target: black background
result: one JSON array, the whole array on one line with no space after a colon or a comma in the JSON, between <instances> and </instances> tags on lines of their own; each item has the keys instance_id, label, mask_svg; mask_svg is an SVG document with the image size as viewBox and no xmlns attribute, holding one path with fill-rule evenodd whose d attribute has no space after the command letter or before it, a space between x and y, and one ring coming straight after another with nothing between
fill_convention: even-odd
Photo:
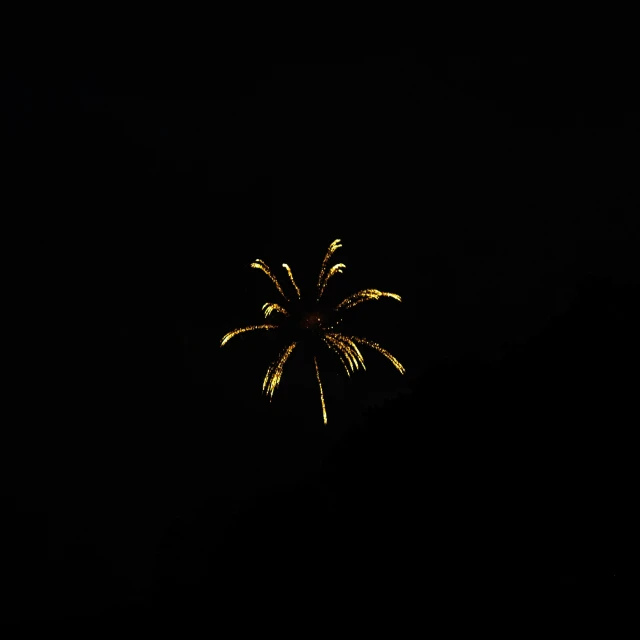
<instances>
[{"instance_id":1,"label":"black background","mask_svg":"<svg viewBox=\"0 0 640 640\"><path fill-rule=\"evenodd\" d=\"M638 71L628 59L594 57L432 56L400 49L383 55L297 56L273 60L253 54L170 62L147 58L76 60L73 66L8 67L2 74L5 289L6 416L3 422L3 579L10 587L8 618L127 621L162 625L264 620L263 615L311 621L341 612L406 621L472 612L510 611L521 601L559 607L587 592L620 595L631 576L632 437L637 427L637 204L638 103L630 87ZM345 379L330 357L321 361L329 421L323 425L309 353L292 359L271 405L261 393L262 378L278 347L266 334L243 335L220 349L220 337L234 327L260 323L262 303L278 299L271 282L248 264L261 257L284 279L280 263L289 262L301 286L314 281L327 246L338 237L344 244L334 257L348 267L327 289L334 299L370 286L402 295L403 302L373 301L354 310L354 330L383 344L407 367L403 377L376 352L364 351L368 371Z\"/></svg>"}]
</instances>

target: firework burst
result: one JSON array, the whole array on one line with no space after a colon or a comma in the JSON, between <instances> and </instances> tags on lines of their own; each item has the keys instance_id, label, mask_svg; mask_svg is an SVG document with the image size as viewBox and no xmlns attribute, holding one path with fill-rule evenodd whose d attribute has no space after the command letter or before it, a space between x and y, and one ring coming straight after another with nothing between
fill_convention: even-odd
<instances>
[{"instance_id":1,"label":"firework burst","mask_svg":"<svg viewBox=\"0 0 640 640\"><path fill-rule=\"evenodd\" d=\"M326 307L321 300L328 282L335 274L340 273L346 268L342 262L328 268L329 262L336 250L341 247L340 240L335 240L329 247L323 260L314 296L314 302L310 305L305 304L290 267L286 263L282 265L287 273L293 290L290 298L286 295L278 280L265 262L259 259L252 263L250 267L263 271L272 281L286 303L282 305L274 302L267 302L261 307L266 319L273 315L277 319L275 323L259 324L235 329L225 334L221 341L223 347L231 338L244 333L260 330L289 329L294 338L270 365L263 381L263 390L271 399L281 380L284 366L299 342L310 338L317 342L322 342L340 359L348 375L361 367L365 369L364 360L357 344L368 346L385 356L400 373L404 373L404 368L394 356L378 344L364 338L344 334L335 330L342 318L343 313L366 301L379 299L385 297L401 301L400 295L373 289L364 289L349 296L334 307ZM324 424L328 422L323 390L317 360L314 355L315 372L319 388Z\"/></svg>"}]
</instances>

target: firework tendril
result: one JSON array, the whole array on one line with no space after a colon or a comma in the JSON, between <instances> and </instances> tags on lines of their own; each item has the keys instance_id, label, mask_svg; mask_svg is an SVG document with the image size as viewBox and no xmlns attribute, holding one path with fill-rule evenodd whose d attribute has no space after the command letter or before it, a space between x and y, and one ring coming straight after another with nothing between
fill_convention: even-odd
<instances>
[{"instance_id":1,"label":"firework tendril","mask_svg":"<svg viewBox=\"0 0 640 640\"><path fill-rule=\"evenodd\" d=\"M318 336L328 349L338 356L348 375L360 368L365 369L364 359L358 345L364 345L382 354L402 374L406 371L401 363L388 351L375 342L361 337L351 336L335 331L335 323L325 322L323 313L314 310L303 313L297 326ZM269 366L263 382L263 390L271 400L281 380L285 364L297 345L297 341L292 341ZM318 304L323 295L329 280L335 275L344 271L345 265L340 263L328 268L328 264L336 250L342 246L338 238L329 247L322 262L316 288L315 299ZM366 301L388 298L401 302L399 295L374 289L364 289L349 296L332 309L334 314L343 313ZM234 329L223 336L220 346L224 346L231 338L244 333L260 330L270 330L282 328L282 324L261 324ZM266 319L272 314L289 321L296 314L285 305L268 302L261 307ZM249 266L262 271L269 277L284 300L291 304L290 299L285 293L276 277L264 261L258 259ZM327 424L327 412L317 359L314 355L314 364L320 395L324 425ZM283 267L295 292L294 302L300 301L302 297L289 264L283 263Z\"/></svg>"}]
</instances>

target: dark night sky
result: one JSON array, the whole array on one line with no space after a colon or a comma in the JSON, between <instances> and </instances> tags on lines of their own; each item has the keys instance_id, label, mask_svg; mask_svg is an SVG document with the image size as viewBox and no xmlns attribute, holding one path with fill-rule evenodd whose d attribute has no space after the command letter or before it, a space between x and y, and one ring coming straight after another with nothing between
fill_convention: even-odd
<instances>
[{"instance_id":1,"label":"dark night sky","mask_svg":"<svg viewBox=\"0 0 640 640\"><path fill-rule=\"evenodd\" d=\"M8 71L1 79L8 300L7 362L12 383L3 450L8 576L13 595L9 609L20 618L191 619L251 609L311 611L316 602L333 611L380 603L390 612L453 611L461 598L479 610L532 598L561 604L586 592L621 594L630 575L631 441L637 414L631 391L637 389L638 103L629 87L637 72L629 60L570 57L429 57L407 50L388 55L272 62L255 57L167 66L135 60L78 62L74 67ZM220 350L220 337L236 326L260 323L262 303L278 297L267 277L248 266L261 257L282 277L281 262L289 262L300 284L314 281L327 245L337 237L344 243L334 259L348 266L326 291L336 299L358 289L373 287L401 294L403 302L373 301L353 312L353 327L393 352L408 370L403 378L375 352L364 352L369 371L344 379L328 357L324 376L329 425L323 426L309 353L292 360L271 406L261 393L261 382L278 342L265 334L238 337Z\"/></svg>"}]
</instances>

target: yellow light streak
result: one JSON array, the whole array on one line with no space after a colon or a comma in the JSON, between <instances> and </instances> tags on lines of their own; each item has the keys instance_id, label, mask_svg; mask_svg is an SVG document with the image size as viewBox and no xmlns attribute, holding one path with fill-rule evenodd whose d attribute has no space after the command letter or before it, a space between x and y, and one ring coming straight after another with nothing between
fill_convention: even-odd
<instances>
[{"instance_id":1,"label":"yellow light streak","mask_svg":"<svg viewBox=\"0 0 640 640\"><path fill-rule=\"evenodd\" d=\"M345 269L347 265L340 263L333 266L325 276L319 291L318 300L319 300L323 293L330 278L337 273L342 273L343 269Z\"/></svg>"},{"instance_id":2,"label":"yellow light streak","mask_svg":"<svg viewBox=\"0 0 640 640\"><path fill-rule=\"evenodd\" d=\"M346 310L354 307L362 302L369 300L376 300L382 297L388 297L396 300L400 302L403 301L399 295L393 293L385 292L375 289L364 289L349 296L336 306L336 311L343 308Z\"/></svg>"},{"instance_id":3,"label":"yellow light streak","mask_svg":"<svg viewBox=\"0 0 640 640\"><path fill-rule=\"evenodd\" d=\"M279 312L285 316L289 316L288 312L285 308L280 305L276 303L265 303L262 308L265 318L266 318L273 312Z\"/></svg>"},{"instance_id":4,"label":"yellow light streak","mask_svg":"<svg viewBox=\"0 0 640 640\"><path fill-rule=\"evenodd\" d=\"M352 375L348 363L341 350L333 344L333 343L325 334L321 337L329 349L333 351L338 357L342 363L348 376Z\"/></svg>"},{"instance_id":5,"label":"yellow light streak","mask_svg":"<svg viewBox=\"0 0 640 640\"><path fill-rule=\"evenodd\" d=\"M263 382L263 390L268 394L271 400L274 393L280 382L284 365L298 343L292 342L285 350L281 352L276 360L269 367Z\"/></svg>"},{"instance_id":6,"label":"yellow light streak","mask_svg":"<svg viewBox=\"0 0 640 640\"><path fill-rule=\"evenodd\" d=\"M286 296L274 274L271 271L264 261L258 259L254 262L250 264L251 268L259 269L265 273L272 281L275 285L278 290L285 300L289 301L288 297Z\"/></svg>"},{"instance_id":7,"label":"yellow light streak","mask_svg":"<svg viewBox=\"0 0 640 640\"><path fill-rule=\"evenodd\" d=\"M290 280L296 291L298 299L300 299L301 295L301 293L296 283L295 282L292 272L288 264L284 263L282 265L286 270L289 276Z\"/></svg>"},{"instance_id":8,"label":"yellow light streak","mask_svg":"<svg viewBox=\"0 0 640 640\"><path fill-rule=\"evenodd\" d=\"M322 263L318 281L318 291L320 291L323 282L327 264L330 259L335 251L342 246L340 243L340 239L337 239L332 242L327 251L324 258Z\"/></svg>"},{"instance_id":9,"label":"yellow light streak","mask_svg":"<svg viewBox=\"0 0 640 640\"><path fill-rule=\"evenodd\" d=\"M376 350L386 357L396 368L401 374L405 374L405 370L403 366L390 352L383 348L378 344L372 341L362 338L354 336L350 336L352 340L359 343L364 344L375 350Z\"/></svg>"},{"instance_id":10,"label":"yellow light streak","mask_svg":"<svg viewBox=\"0 0 640 640\"><path fill-rule=\"evenodd\" d=\"M320 376L319 370L316 357L314 355L314 361L317 379L319 387L320 392L321 406L322 404L323 421L326 426L327 422L327 415L322 386Z\"/></svg>"},{"instance_id":11,"label":"yellow light streak","mask_svg":"<svg viewBox=\"0 0 640 640\"><path fill-rule=\"evenodd\" d=\"M264 329L263 330L277 329L279 325L265 324L262 325L254 325L235 329L229 332L222 337L221 343L221 347L225 345L230 339L240 334L251 331Z\"/></svg>"}]
</instances>

